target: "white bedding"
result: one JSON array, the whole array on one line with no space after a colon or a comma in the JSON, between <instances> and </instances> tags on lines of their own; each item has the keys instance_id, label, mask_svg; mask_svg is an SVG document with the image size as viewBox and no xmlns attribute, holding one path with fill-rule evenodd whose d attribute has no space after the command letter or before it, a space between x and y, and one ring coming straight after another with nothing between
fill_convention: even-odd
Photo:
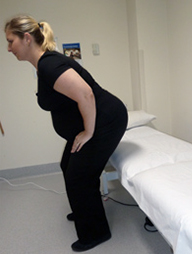
<instances>
[{"instance_id":1,"label":"white bedding","mask_svg":"<svg viewBox=\"0 0 192 254\"><path fill-rule=\"evenodd\" d=\"M192 254L192 144L178 139L155 130L146 126L134 128L127 131L123 137L119 145L111 157L110 162L117 171L122 185L127 189L137 202L141 208L152 221L168 242L172 247L175 254Z\"/></svg>"},{"instance_id":2,"label":"white bedding","mask_svg":"<svg viewBox=\"0 0 192 254\"><path fill-rule=\"evenodd\" d=\"M173 165L160 166L160 167L148 170L133 177L132 182L135 190L132 193L140 207L152 220L158 229L170 244L173 249L175 254L192 254L192 161L187 162L180 162Z\"/></svg>"},{"instance_id":3,"label":"white bedding","mask_svg":"<svg viewBox=\"0 0 192 254\"><path fill-rule=\"evenodd\" d=\"M141 126L143 127L134 128L127 131L126 132L117 148L109 160L112 165L120 174L125 173L127 181L135 175L145 170L156 167L161 165L172 164L176 162L192 160L192 144L173 137L164 133L158 131L154 129L147 126Z\"/></svg>"}]
</instances>

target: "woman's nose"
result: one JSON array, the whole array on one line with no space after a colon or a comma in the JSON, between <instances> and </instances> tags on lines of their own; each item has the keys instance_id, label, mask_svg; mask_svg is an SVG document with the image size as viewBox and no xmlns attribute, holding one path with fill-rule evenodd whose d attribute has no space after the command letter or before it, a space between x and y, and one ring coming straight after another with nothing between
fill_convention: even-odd
<instances>
[{"instance_id":1,"label":"woman's nose","mask_svg":"<svg viewBox=\"0 0 192 254\"><path fill-rule=\"evenodd\" d=\"M12 52L10 45L8 45L8 52Z\"/></svg>"}]
</instances>

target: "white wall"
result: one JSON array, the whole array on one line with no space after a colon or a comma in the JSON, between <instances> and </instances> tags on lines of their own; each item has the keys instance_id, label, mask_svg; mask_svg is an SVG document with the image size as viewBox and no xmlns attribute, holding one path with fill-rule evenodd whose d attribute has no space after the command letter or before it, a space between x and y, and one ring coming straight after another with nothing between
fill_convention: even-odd
<instances>
[{"instance_id":1,"label":"white wall","mask_svg":"<svg viewBox=\"0 0 192 254\"><path fill-rule=\"evenodd\" d=\"M45 164L59 161L65 143L53 130L49 113L43 111L37 106L35 93L36 89L36 81L32 67L29 63L23 62L18 62L12 54L8 53L6 49L7 45L4 35L3 29L5 21L16 14L25 13L32 15L39 21L43 19L48 21L52 27L58 40L59 49L62 50L62 43L79 42L81 43L84 67L90 71L101 86L115 94L131 109L132 107L132 92L130 82L127 17L126 6L126 0L40 0L14 0L0 0L0 26L1 30L0 43L0 119L2 123L5 131L5 136L0 135L0 169L7 169L35 165ZM92 43L98 43L100 46L100 56L93 56L92 51Z\"/></svg>"},{"instance_id":2,"label":"white wall","mask_svg":"<svg viewBox=\"0 0 192 254\"><path fill-rule=\"evenodd\" d=\"M169 41L170 53L170 65L171 87L171 95L172 117L172 131L174 135L190 142L192 142L192 131L191 129L192 123L192 60L192 1L191 0L167 0L168 6Z\"/></svg>"},{"instance_id":3,"label":"white wall","mask_svg":"<svg viewBox=\"0 0 192 254\"><path fill-rule=\"evenodd\" d=\"M158 129L188 141L192 143L192 134L191 130L192 120L191 101L192 87L191 83L192 79L192 31L191 27L192 21L192 0L80 0L43 0L39 1L19 0L0 0L0 26L2 31L6 19L21 12L30 14L38 20L45 19L51 24L58 40L60 51L63 42L80 42L82 47L83 63L101 85L118 96L127 104L129 109L136 109L143 108L157 116L157 120L154 121L154 126ZM18 61L6 51L7 44L3 32L0 41L0 118L5 130L5 136L0 135L0 170L55 162L59 162L65 142L54 133L49 113L43 111L37 106L35 93L36 89L36 80L34 76L33 69L28 63ZM101 55L93 56L91 47L93 43L99 43Z\"/></svg>"},{"instance_id":4,"label":"white wall","mask_svg":"<svg viewBox=\"0 0 192 254\"><path fill-rule=\"evenodd\" d=\"M133 104L135 108L142 107L151 113L153 113L158 117L154 123L155 127L160 130L171 134L187 141L192 142L192 133L191 129L192 123L192 104L191 100L192 88L192 31L191 27L192 21L192 1L190 0L134 0L127 0L128 12L128 22L129 34L130 45L131 74L133 90ZM139 92L141 93L139 98Z\"/></svg>"},{"instance_id":5,"label":"white wall","mask_svg":"<svg viewBox=\"0 0 192 254\"><path fill-rule=\"evenodd\" d=\"M127 0L128 6L128 15L133 17L130 21L128 16L128 22L132 22L132 29L134 26L134 32L129 29L129 40L133 42L128 45L133 45L130 51L135 51L135 56L137 60L131 70L132 75L138 69L138 73L134 77L138 76L135 81L132 78L133 92L136 86L141 94L141 98L140 106L147 111L156 115L157 119L154 123L155 127L164 132L171 133L171 120L170 116L171 112L170 100L169 57L167 19L167 11L166 0L149 0L145 1L141 0ZM133 60L131 57L131 65L133 64ZM136 102L136 98L134 96L134 102ZM138 96L138 91L136 91L136 95ZM132 56L133 52L129 54ZM135 11L135 17L133 14Z\"/></svg>"}]
</instances>

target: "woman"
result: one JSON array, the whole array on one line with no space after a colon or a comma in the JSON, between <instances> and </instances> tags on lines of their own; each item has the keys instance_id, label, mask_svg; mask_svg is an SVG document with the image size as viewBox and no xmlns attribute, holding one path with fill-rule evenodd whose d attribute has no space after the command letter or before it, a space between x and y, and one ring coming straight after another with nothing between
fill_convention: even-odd
<instances>
[{"instance_id":1,"label":"woman","mask_svg":"<svg viewBox=\"0 0 192 254\"><path fill-rule=\"evenodd\" d=\"M68 197L72 212L66 217L70 220L74 220L78 238L78 240L71 246L74 251L86 251L111 238L111 234L106 217L100 193L100 176L110 156L117 146L127 126L127 110L120 100L100 87L86 70L74 60L55 51L55 45L53 33L48 23L44 22L39 23L29 16L20 16L12 19L5 24L5 31L8 44L8 51L13 53L18 59L28 61L37 69L38 77L38 94L37 92L38 103L42 109L51 112L52 119L54 128L57 133L67 141L61 162L61 168L63 172Z\"/></svg>"}]
</instances>

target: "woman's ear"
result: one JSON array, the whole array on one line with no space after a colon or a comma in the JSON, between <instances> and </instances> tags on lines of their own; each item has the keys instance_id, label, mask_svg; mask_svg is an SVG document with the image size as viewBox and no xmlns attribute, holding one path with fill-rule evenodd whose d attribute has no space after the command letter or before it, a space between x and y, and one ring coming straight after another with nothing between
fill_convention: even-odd
<instances>
[{"instance_id":1,"label":"woman's ear","mask_svg":"<svg viewBox=\"0 0 192 254\"><path fill-rule=\"evenodd\" d=\"M29 46L31 44L32 38L31 34L27 32L24 34L24 39L27 45Z\"/></svg>"}]
</instances>

